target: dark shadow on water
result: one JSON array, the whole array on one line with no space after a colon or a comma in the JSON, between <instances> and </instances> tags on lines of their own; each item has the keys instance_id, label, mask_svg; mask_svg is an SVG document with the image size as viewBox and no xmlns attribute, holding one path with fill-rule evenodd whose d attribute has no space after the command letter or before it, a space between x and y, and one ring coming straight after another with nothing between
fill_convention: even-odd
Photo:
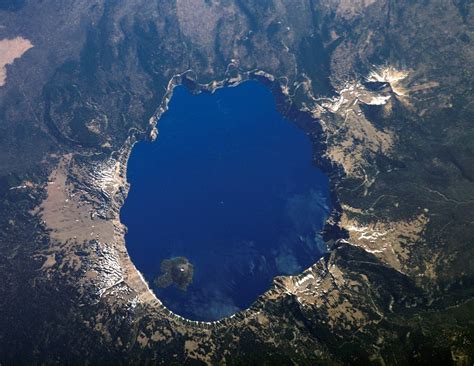
<instances>
[{"instance_id":1,"label":"dark shadow on water","mask_svg":"<svg viewBox=\"0 0 474 366\"><path fill-rule=\"evenodd\" d=\"M251 305L256 298L268 289L275 275L299 273L320 257L325 249L319 233L323 227L329 211L329 190L327 177L312 164L311 144L305 133L277 113L273 96L266 87L256 81L249 81L237 87L220 89L213 93L192 94L184 87L176 87L168 109L158 123L159 135L155 142L140 142L134 147L128 165L128 179L131 184L129 195L121 212L122 221L128 228L126 243L132 260L147 280L159 299L173 312L194 320L215 320L232 314ZM174 258L186 258L173 261L181 264L188 260L193 269L191 283L181 286L171 283L167 275L159 281L153 281L163 275L160 267L163 260L170 259L164 269L180 278L180 272L189 267L168 269Z\"/></svg>"}]
</instances>

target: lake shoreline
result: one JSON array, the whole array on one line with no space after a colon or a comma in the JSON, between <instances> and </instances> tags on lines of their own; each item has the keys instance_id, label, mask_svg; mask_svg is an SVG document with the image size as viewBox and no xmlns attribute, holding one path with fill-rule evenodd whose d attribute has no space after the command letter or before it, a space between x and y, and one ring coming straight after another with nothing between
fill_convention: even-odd
<instances>
[{"instance_id":1,"label":"lake shoreline","mask_svg":"<svg viewBox=\"0 0 474 366\"><path fill-rule=\"evenodd\" d=\"M196 93L190 93L189 88L181 89L180 90L178 94L183 95L187 94L190 96L185 98L191 98L188 100L194 100L194 98L198 98L196 100L200 98L203 100L207 100L209 101L214 99L212 98L224 98L225 93L229 93L233 95L240 95L239 99L240 98L246 98L248 97L244 94L248 91L243 92L239 91L245 89L250 91L251 90L255 89L256 93L256 90L260 90L259 93L265 93L260 96L260 97L255 99L262 99L264 102L266 99L266 104L270 103L266 108L273 108L275 112L271 112L273 113L274 117L271 118L278 118L282 121L281 122L277 122L283 126L278 128L284 128L288 129L288 131L282 134L285 135L285 138L280 140L275 136L271 136L274 134L272 133L277 133L276 125L270 129L271 132L268 136L268 133L262 131L258 133L262 134L260 138L263 138L265 141L265 138L270 138L266 144L271 143L276 143L280 144L283 143L287 143L287 145L291 141L289 136L292 136L293 132L297 137L302 139L302 141L307 141L307 145L310 150L308 153L304 153L304 156L306 156L309 158L308 162L312 161L311 154L313 150L312 145L310 140L307 140L307 135L306 137L304 131L301 130L301 128L296 128L299 126L292 126L290 125L295 125L289 121L288 120L285 116L281 115L280 111L278 110L274 96L268 88L268 87L260 82L256 81L250 82L243 84L237 88L232 88L222 91L220 91L216 94L212 93L208 94L202 94L202 96L198 96L196 97L192 95ZM295 255L299 256L302 258L308 258L308 255L303 255L305 256L301 257L301 254L289 254L292 253L287 251L289 250L291 251L296 250L292 247L294 246L289 247L286 245L286 249L283 251L287 254L279 253L279 258L276 264L270 264L271 267L277 265L278 268L287 268L278 271L285 271L282 273L277 273L276 271L274 276L273 274L271 278L272 278L276 275L290 274L293 275L302 271L308 266L312 263L314 263L313 261L307 262L303 262L305 263L302 268L301 266L300 268L301 264L297 264L301 259L295 259L299 257L295 257ZM297 143L294 147L290 147L290 144L289 146L284 148L280 147L281 148L275 147L279 145L277 145L272 149L276 151L267 151L266 154L270 153L274 154L278 151L280 151L281 157L276 160L278 160L280 165L279 164L275 165L276 170L275 172L279 171L281 169L280 164L288 159L292 159L291 158L292 155L285 152L283 151L292 151L296 149L294 148L300 149L300 147L301 143ZM230 136L241 133L243 132L238 132L242 127L244 122L248 119L253 117L248 116L247 117L243 117L243 121L239 122L239 125L237 125L232 128L239 128L233 132L229 132ZM300 198L299 200L293 203L299 205L294 207L301 207L296 209L298 210L302 209L305 210L309 209L304 207L306 204L306 206L310 204L308 200L308 199L303 200L302 202ZM199 130L197 130L192 133L196 133L201 137L196 140L194 137L189 140L190 142L187 143L183 146L188 146L191 142L191 144L195 143L201 139L205 139L206 137L199 132ZM309 169L310 174L323 174L321 173L317 173L321 171L312 163L310 163L306 169ZM239 305L239 309L234 309L235 305L234 304L230 305L227 305L232 307L232 312L238 311L249 306L254 300L251 301L247 300L249 302L243 305ZM186 254L181 252L177 253L167 252L166 256L189 256ZM252 125L248 125L247 128L253 129L257 127L262 128L265 117L264 120L260 120L260 122L253 127L249 127ZM177 161L181 161L186 156L184 155L180 155L178 154L182 154L180 147L176 152L180 158L177 159ZM147 178L147 180L156 181L160 182L163 181L163 178L167 179L165 175L163 177L155 179ZM263 263L258 264L259 262L258 260L257 263L257 268L260 268L262 264L263 265L269 265L267 264L269 256ZM161 140L161 144L166 143L166 139L170 136L164 135L162 135ZM259 148L263 148L262 152L265 151L265 144L261 145L261 143L257 141L261 141L259 140L256 141L257 144L259 144L254 146L260 146ZM257 255L259 249L251 249L251 247L249 247L250 252L248 253L255 253L252 255ZM221 149L219 153L219 154L223 153L225 155L227 149L224 144ZM142 158L140 159L148 159L149 157L149 153L145 154L141 152ZM185 107L185 109L190 110L196 109L197 108L201 108L194 104L193 103L194 107ZM263 282L269 284L264 286L267 290L270 286L271 280L267 280ZM245 139L252 138L251 135L246 134L244 130L242 137L245 136ZM175 143L176 142L171 142L166 146L171 146L168 148L175 149L174 145ZM170 207L167 209L174 209L175 203L169 203L167 207ZM261 197L260 196L256 196L252 201L260 201ZM163 116L164 120L160 120L160 123L167 123L166 120L166 115ZM133 190L133 179L129 178L130 182L131 184L132 182L132 196L134 195ZM205 145L192 154L195 155L197 151L198 153L201 152L202 148L208 145ZM174 225L174 221L170 221L167 226L172 226ZM241 177L241 175L238 175L233 178L234 181L240 179L237 177ZM193 220L187 220L187 227L188 225L193 223ZM236 159L240 159L238 158L230 156L228 157L233 161ZM248 156L250 157L246 160L249 162L253 160L254 160L252 155L252 157ZM233 98L228 97L230 98L228 102L232 101L235 102L234 99L237 97L231 97ZM287 179L291 178L293 174L286 174ZM237 258L241 255L244 257L252 254L239 254ZM255 189L249 187L247 192L251 192ZM216 151L212 151L211 154L211 158L215 155ZM260 181L263 177L262 178L258 178L253 181L257 182L261 182ZM163 164L168 164L164 162L162 162L158 164L163 168ZM253 168L255 171L257 175L259 169L255 167ZM237 145L233 147L235 148L233 149L240 149L243 147L238 147L238 145ZM130 228L130 223L125 220L126 225ZM193 196L190 196L189 200L192 197L198 197L201 195L199 194ZM228 169L225 164L224 164L221 169ZM273 211L268 211L270 215L270 216L267 215L263 217L272 217L271 216L271 212ZM166 227L158 231L159 232L163 233L163 229L164 230L166 231ZM164 125L160 125L160 132L163 133L161 130L162 130ZM191 169L192 171L193 164L187 168L185 169ZM160 145L156 145L154 149L159 149ZM295 164L296 163L291 163L288 161L289 166L291 166ZM298 161L298 164L301 164L301 159L299 159L294 162ZM186 186L183 186L182 191L180 192L184 192ZM146 227L142 227L141 231L146 230ZM266 291L264 290L260 290L259 293L263 293ZM278 245L277 247L278 250L283 250ZM228 124L223 124L222 127L223 128L229 124L227 123ZM152 142L150 146L156 144L156 142ZM207 119L211 118L211 116L208 116L204 118ZM210 158L204 158L203 156L204 161L206 161ZM148 170L152 169L151 167L147 167L146 170ZM230 170L228 173L224 173L223 176L224 176L231 172ZM231 195L228 199L232 201L232 197ZM277 181L279 180L275 178L272 182ZM214 220L219 220L217 215ZM239 143L238 140L235 140L234 143ZM263 165L269 167L268 163ZM208 230L212 231L213 229L210 227ZM167 239L168 241L172 241L174 239ZM132 155L131 159L133 162L133 152ZM259 108L262 106L256 107L256 106L252 108ZM196 232L194 236L195 238L196 236L198 232ZM145 273L145 277L150 276ZM265 112L266 114L264 115L268 115L269 112ZM245 184L245 181L242 181L242 184ZM224 204L224 201L221 201L221 204ZM129 230L129 234L126 235L130 236L131 235ZM234 257L238 254L234 254L232 256ZM168 155L171 153L167 153L164 155ZM128 172L135 170L133 169L127 171L130 171ZM180 182L179 178L176 182ZM209 183L204 183L202 184L206 185ZM238 204L237 200L234 204ZM268 232L273 234L271 230ZM129 252L130 252L131 248L128 248ZM216 315L216 318L221 318L221 316L217 317ZM229 304L233 303L233 301L232 300ZM273 160L276 158L269 158ZM238 187L234 188L234 193L235 191L236 193L235 189ZM304 244L304 242L302 243L305 245L310 245L308 244ZM223 297L220 295L216 297ZM265 256L269 255L270 254L265 254ZM264 98L263 95L267 95ZM262 101L258 102L262 104ZM216 111L213 113L217 113L217 109ZM237 123L235 120L233 123ZM290 135L289 132L290 131L292 131ZM300 181L297 178L296 181ZM266 191L262 190L262 193ZM315 261L318 258L314 258ZM295 263L295 260L299 261ZM160 297L159 293L157 297ZM185 92L184 90L188 90L188 91ZM141 146L139 150L142 149ZM305 181L303 179L301 182ZM262 208L260 206L259 210ZM311 243L312 241L314 239L311 239ZM283 265L285 267L280 267ZM260 113L264 113L262 112L257 112ZM146 146L144 145L139 145L142 146ZM189 227L186 229L189 230ZM294 269L289 269L289 268L293 268ZM310 239L306 239L304 240L308 240ZM265 285L261 285L259 286L263 286ZM318 185L316 186L319 186L319 182ZM269 203L267 204L270 204L270 200ZM212 209L215 210L216 208ZM314 210L314 207L313 209L310 210ZM257 230L260 230L260 226L259 229ZM223 239L221 240L224 240L224 236ZM196 273L199 273L199 269L198 272ZM168 134L170 134L169 131ZM142 148L145 149L145 147ZM300 205L303 204L303 206ZM313 225L313 223L310 224ZM257 252L254 251L257 250ZM273 260L273 258L270 259ZM150 264L147 265L150 266ZM230 313L227 314L230 315ZM238 112L233 112L236 113ZM275 130L272 129L274 128ZM219 132L220 133L223 131ZM265 136L267 137L262 137ZM152 149L151 147L149 148ZM130 165L130 160L129 163ZM245 177L245 172L244 175ZM226 185L225 183L224 186ZM227 198L226 201L227 203ZM226 206L221 206L224 207ZM243 239L238 239L241 240ZM282 239L277 239L280 240ZM313 245L315 244L310 244ZM274 271L276 270L271 270ZM173 295L176 296L178 295ZM225 307L227 306L226 304Z\"/></svg>"}]
</instances>

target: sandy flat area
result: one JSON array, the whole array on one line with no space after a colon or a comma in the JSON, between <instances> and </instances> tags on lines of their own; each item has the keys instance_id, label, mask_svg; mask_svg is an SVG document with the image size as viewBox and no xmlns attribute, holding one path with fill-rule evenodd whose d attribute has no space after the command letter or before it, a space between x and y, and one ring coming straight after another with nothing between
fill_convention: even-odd
<instances>
[{"instance_id":1,"label":"sandy flat area","mask_svg":"<svg viewBox=\"0 0 474 366\"><path fill-rule=\"evenodd\" d=\"M21 37L17 37L13 39L6 39L0 40L0 86L5 85L6 81L7 74L6 65L11 64L17 59L21 57L26 51L33 47L33 44L27 39Z\"/></svg>"}]
</instances>

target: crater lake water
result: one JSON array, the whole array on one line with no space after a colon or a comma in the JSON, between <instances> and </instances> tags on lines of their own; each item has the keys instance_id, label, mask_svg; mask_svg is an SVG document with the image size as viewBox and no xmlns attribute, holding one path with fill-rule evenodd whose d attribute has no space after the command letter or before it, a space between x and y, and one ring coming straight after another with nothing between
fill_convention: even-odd
<instances>
[{"instance_id":1,"label":"crater lake water","mask_svg":"<svg viewBox=\"0 0 474 366\"><path fill-rule=\"evenodd\" d=\"M159 136L155 142L139 142L134 146L128 164L127 178L131 185L128 197L121 211L121 220L127 226L126 245L132 260L157 296L171 311L189 319L210 321L228 316L248 307L271 286L272 279L278 275L297 274L319 259L326 249L320 235L330 208L328 177L312 163L312 145L305 133L277 112L274 97L265 85L255 81L248 81L238 86L219 89L212 94L207 92L194 95L181 85L175 88L168 109L158 121ZM184 290L174 285L164 288L157 287L153 280L161 275L160 265L163 260L176 257L186 257L194 268L192 283Z\"/></svg>"}]
</instances>

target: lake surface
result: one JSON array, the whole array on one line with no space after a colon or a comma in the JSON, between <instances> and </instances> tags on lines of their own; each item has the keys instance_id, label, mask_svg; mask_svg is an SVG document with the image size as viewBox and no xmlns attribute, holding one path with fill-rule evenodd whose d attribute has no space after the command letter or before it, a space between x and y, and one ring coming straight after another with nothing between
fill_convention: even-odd
<instances>
[{"instance_id":1,"label":"lake surface","mask_svg":"<svg viewBox=\"0 0 474 366\"><path fill-rule=\"evenodd\" d=\"M176 87L167 112L158 121L159 136L155 142L139 142L133 149L128 165L128 180L131 184L129 195L121 212L121 220L128 228L126 239L127 248L133 262L142 273L159 299L173 312L193 320L216 320L248 307L270 287L272 280L276 275L297 274L315 262L326 250L320 235L330 208L328 179L312 162L312 147L306 134L278 113L272 93L258 81L248 81L236 87L221 88L214 93L191 94L184 86ZM185 291L174 285L164 288L157 287L153 280L162 275L160 265L163 260L177 257L187 258L193 267L193 279Z\"/></svg>"}]
</instances>

